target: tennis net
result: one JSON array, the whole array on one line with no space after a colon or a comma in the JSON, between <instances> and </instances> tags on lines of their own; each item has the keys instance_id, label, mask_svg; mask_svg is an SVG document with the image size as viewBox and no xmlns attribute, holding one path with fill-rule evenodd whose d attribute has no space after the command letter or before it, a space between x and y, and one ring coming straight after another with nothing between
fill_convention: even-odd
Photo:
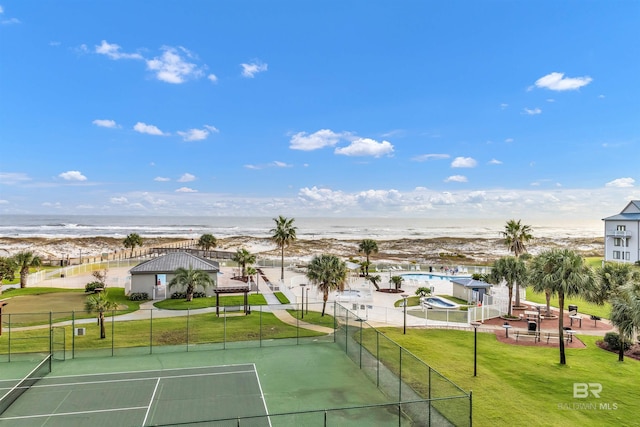
<instances>
[{"instance_id":1,"label":"tennis net","mask_svg":"<svg viewBox=\"0 0 640 427\"><path fill-rule=\"evenodd\" d=\"M51 372L51 355L47 355L44 360L39 363L33 370L16 385L3 395L0 399L0 414L4 413L22 394L30 388L42 378Z\"/></svg>"}]
</instances>

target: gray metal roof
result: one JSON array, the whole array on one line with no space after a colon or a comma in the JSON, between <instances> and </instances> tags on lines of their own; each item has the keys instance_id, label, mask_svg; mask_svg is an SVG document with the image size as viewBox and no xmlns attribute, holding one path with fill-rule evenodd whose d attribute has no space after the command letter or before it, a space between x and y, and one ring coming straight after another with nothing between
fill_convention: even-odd
<instances>
[{"instance_id":1,"label":"gray metal roof","mask_svg":"<svg viewBox=\"0 0 640 427\"><path fill-rule=\"evenodd\" d=\"M604 218L602 220L615 220L632 221L636 221L640 220L640 200L633 200L627 204L623 210L619 214ZM633 207L635 209L629 209Z\"/></svg>"},{"instance_id":2,"label":"gray metal roof","mask_svg":"<svg viewBox=\"0 0 640 427\"><path fill-rule=\"evenodd\" d=\"M457 279L452 279L450 280L452 283L461 285L465 287L466 288L489 288L493 285L487 283L483 281L475 280L471 278L455 278Z\"/></svg>"},{"instance_id":3,"label":"gray metal roof","mask_svg":"<svg viewBox=\"0 0 640 427\"><path fill-rule=\"evenodd\" d=\"M219 262L199 257L186 252L173 252L144 262L134 267L129 271L131 275L140 274L151 274L164 273L162 274L172 273L179 268L190 268L204 271L210 273L215 273L219 272Z\"/></svg>"}]
</instances>

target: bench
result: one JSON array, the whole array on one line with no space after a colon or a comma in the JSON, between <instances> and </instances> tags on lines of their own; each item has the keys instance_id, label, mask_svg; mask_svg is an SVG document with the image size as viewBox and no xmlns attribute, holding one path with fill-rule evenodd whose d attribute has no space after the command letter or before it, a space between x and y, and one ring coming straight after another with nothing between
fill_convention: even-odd
<instances>
[{"instance_id":1,"label":"bench","mask_svg":"<svg viewBox=\"0 0 640 427\"><path fill-rule=\"evenodd\" d=\"M534 338L534 341L538 339L540 334L536 331L521 330L517 330L516 333L516 342L517 342L519 338Z\"/></svg>"},{"instance_id":2,"label":"bench","mask_svg":"<svg viewBox=\"0 0 640 427\"><path fill-rule=\"evenodd\" d=\"M547 341L547 345L551 339L559 340L559 334L556 332L546 332L545 334ZM565 330L563 336L563 337L567 343L572 342L573 335L576 333L572 331L568 332L571 330Z\"/></svg>"}]
</instances>

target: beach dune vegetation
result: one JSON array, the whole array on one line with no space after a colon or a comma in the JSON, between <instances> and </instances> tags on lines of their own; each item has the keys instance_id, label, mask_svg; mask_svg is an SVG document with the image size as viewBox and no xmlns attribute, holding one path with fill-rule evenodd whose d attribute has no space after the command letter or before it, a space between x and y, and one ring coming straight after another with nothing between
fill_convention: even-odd
<instances>
[{"instance_id":1,"label":"beach dune vegetation","mask_svg":"<svg viewBox=\"0 0 640 427\"><path fill-rule=\"evenodd\" d=\"M346 264L334 255L323 254L313 257L308 266L306 275L312 285L316 285L323 294L323 303L321 316L324 316L329 293L336 290L343 290L348 274Z\"/></svg>"}]
</instances>

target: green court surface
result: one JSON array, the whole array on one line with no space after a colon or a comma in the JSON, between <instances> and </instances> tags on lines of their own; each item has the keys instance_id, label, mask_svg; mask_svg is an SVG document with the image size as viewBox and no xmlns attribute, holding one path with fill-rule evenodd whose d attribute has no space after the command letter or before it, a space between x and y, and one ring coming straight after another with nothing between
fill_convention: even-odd
<instances>
[{"instance_id":1,"label":"green court surface","mask_svg":"<svg viewBox=\"0 0 640 427\"><path fill-rule=\"evenodd\" d=\"M398 407L378 389L338 346L329 342L306 345L158 354L138 356L81 359L53 362L53 372L38 382L10 406L0 417L0 426L138 426L171 425L256 426L327 426L409 426L414 424L401 414ZM339 410L324 411L330 408L344 408Z\"/></svg>"}]
</instances>

